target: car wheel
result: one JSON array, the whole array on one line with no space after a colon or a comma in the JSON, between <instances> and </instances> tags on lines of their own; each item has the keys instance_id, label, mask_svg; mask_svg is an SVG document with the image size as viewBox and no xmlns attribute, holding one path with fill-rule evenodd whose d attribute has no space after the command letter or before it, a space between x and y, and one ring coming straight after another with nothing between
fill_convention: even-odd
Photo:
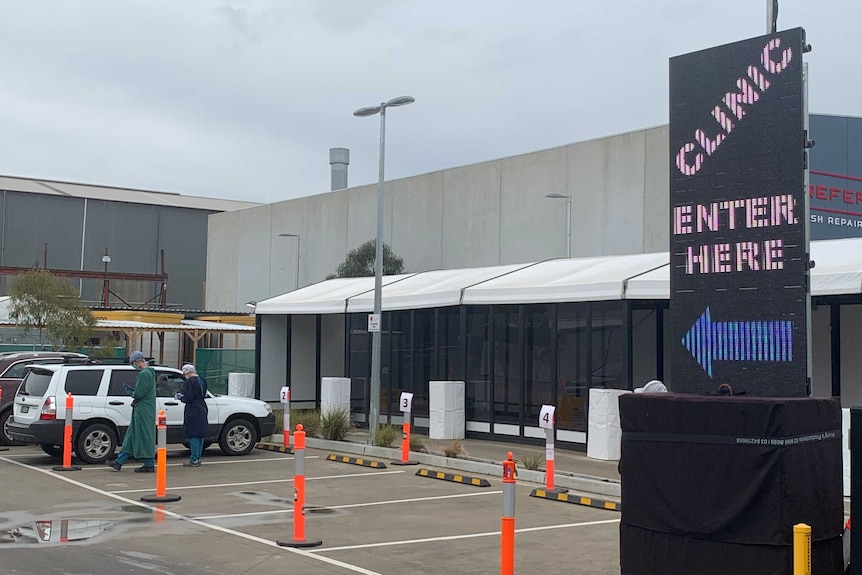
<instances>
[{"instance_id":1,"label":"car wheel","mask_svg":"<svg viewBox=\"0 0 862 575\"><path fill-rule=\"evenodd\" d=\"M239 456L249 454L253 449L256 442L256 432L254 426L248 421L244 419L236 419L225 425L220 436L219 443L221 449L226 455L233 456Z\"/></svg>"},{"instance_id":2,"label":"car wheel","mask_svg":"<svg viewBox=\"0 0 862 575\"><path fill-rule=\"evenodd\" d=\"M40 444L40 448L44 451L43 452L52 457L59 458L63 456L63 447L58 445L48 444Z\"/></svg>"},{"instance_id":3,"label":"car wheel","mask_svg":"<svg viewBox=\"0 0 862 575\"><path fill-rule=\"evenodd\" d=\"M0 414L0 445L25 445L22 443L14 440L7 434L7 425L13 413L11 408Z\"/></svg>"},{"instance_id":4,"label":"car wheel","mask_svg":"<svg viewBox=\"0 0 862 575\"><path fill-rule=\"evenodd\" d=\"M90 464L102 463L108 460L113 454L117 446L117 436L115 431L107 425L101 423L97 423L85 427L78 435L75 452L78 458L83 461Z\"/></svg>"}]
</instances>

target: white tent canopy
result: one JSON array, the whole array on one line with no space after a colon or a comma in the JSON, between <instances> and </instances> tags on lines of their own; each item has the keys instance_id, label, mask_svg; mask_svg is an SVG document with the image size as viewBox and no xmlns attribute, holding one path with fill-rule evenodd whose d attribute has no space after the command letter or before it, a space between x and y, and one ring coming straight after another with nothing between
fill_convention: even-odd
<instances>
[{"instance_id":1,"label":"white tent canopy","mask_svg":"<svg viewBox=\"0 0 862 575\"><path fill-rule=\"evenodd\" d=\"M518 265L465 269L438 270L421 273L392 284L386 285L382 292L382 307L383 311L433 308L460 305L465 288L527 268L522 264ZM348 313L373 311L373 283L372 291L352 297L348 300L347 309Z\"/></svg>"},{"instance_id":2,"label":"white tent canopy","mask_svg":"<svg viewBox=\"0 0 862 575\"><path fill-rule=\"evenodd\" d=\"M484 305L495 304L547 303L614 300L626 299L626 283L631 279L668 264L668 256L665 252L648 254L556 260L542 262L498 278L478 284L465 290L462 303Z\"/></svg>"},{"instance_id":3,"label":"white tent canopy","mask_svg":"<svg viewBox=\"0 0 862 575\"><path fill-rule=\"evenodd\" d=\"M552 260L524 264L466 269L439 270L383 277L382 304L385 311L433 308L460 305L521 304L623 300L669 300L669 253L660 253ZM328 280L257 303L255 310L257 314L334 314L373 311L374 277ZM816 264L812 272L812 295L819 296L862 294L862 238L857 239L825 240L811 243L812 259Z\"/></svg>"},{"instance_id":4,"label":"white tent canopy","mask_svg":"<svg viewBox=\"0 0 862 575\"><path fill-rule=\"evenodd\" d=\"M374 277L364 277L362 278L340 278L328 280L307 286L303 288L259 302L255 306L255 314L341 314L346 312L347 303L350 298L374 290ZM409 278L414 274L403 274L383 277L383 286Z\"/></svg>"}]
</instances>

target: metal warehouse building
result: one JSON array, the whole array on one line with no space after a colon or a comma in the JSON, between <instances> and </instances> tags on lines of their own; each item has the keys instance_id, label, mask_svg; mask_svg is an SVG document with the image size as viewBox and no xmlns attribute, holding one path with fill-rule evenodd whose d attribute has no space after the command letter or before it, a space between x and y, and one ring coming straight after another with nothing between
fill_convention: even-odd
<instances>
[{"instance_id":1,"label":"metal warehouse building","mask_svg":"<svg viewBox=\"0 0 862 575\"><path fill-rule=\"evenodd\" d=\"M252 207L255 203L187 196L178 194L15 177L0 176L0 283L0 293L8 294L15 268L45 267L54 270L105 272L103 257L107 248L111 257L107 267L109 273L158 274L163 271L168 275L167 304L188 309L202 309L204 304L207 252L207 219L209 215ZM153 299L162 287L149 282L112 280L110 305L140 304ZM78 279L83 301L102 302L103 279ZM162 251L164 255L164 271L161 267Z\"/></svg>"}]
</instances>

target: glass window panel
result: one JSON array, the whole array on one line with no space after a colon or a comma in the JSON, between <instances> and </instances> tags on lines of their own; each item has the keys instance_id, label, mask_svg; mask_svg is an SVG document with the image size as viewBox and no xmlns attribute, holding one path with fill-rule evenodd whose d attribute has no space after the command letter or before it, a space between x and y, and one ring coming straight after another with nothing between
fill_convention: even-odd
<instances>
[{"instance_id":1,"label":"glass window panel","mask_svg":"<svg viewBox=\"0 0 862 575\"><path fill-rule=\"evenodd\" d=\"M491 405L490 392L490 334L489 307L468 307L467 312L466 336L467 340L465 396L466 394L466 419L474 421L489 422Z\"/></svg>"},{"instance_id":2,"label":"glass window panel","mask_svg":"<svg viewBox=\"0 0 862 575\"><path fill-rule=\"evenodd\" d=\"M494 382L495 422L518 423L522 398L522 348L519 336L519 320L518 305L496 306L494 314Z\"/></svg>"},{"instance_id":3,"label":"glass window panel","mask_svg":"<svg viewBox=\"0 0 862 575\"><path fill-rule=\"evenodd\" d=\"M553 405L553 386L555 381L554 368L552 364L553 352L553 318L551 305L533 305L525 307L525 367L527 396L530 400L526 413L525 425L532 426L537 426L540 411L543 404Z\"/></svg>"},{"instance_id":4,"label":"glass window panel","mask_svg":"<svg viewBox=\"0 0 862 575\"><path fill-rule=\"evenodd\" d=\"M558 309L557 334L557 391L558 395L556 415L558 429L578 431L586 431L586 403L588 396L587 373L588 367L587 304L559 304Z\"/></svg>"},{"instance_id":5,"label":"glass window panel","mask_svg":"<svg viewBox=\"0 0 862 575\"><path fill-rule=\"evenodd\" d=\"M593 304L591 329L592 341L592 387L612 389L624 389L628 388L623 371L623 337L622 306L619 302Z\"/></svg>"},{"instance_id":6,"label":"glass window panel","mask_svg":"<svg viewBox=\"0 0 862 575\"><path fill-rule=\"evenodd\" d=\"M414 394L413 405L413 416L429 417L429 382L432 377L432 361L434 310L414 310L413 341L413 378L411 390Z\"/></svg>"},{"instance_id":7,"label":"glass window panel","mask_svg":"<svg viewBox=\"0 0 862 575\"><path fill-rule=\"evenodd\" d=\"M367 330L367 314L349 314L349 376L351 380L351 409L353 413L366 414L366 403L370 375L371 345L371 337Z\"/></svg>"}]
</instances>

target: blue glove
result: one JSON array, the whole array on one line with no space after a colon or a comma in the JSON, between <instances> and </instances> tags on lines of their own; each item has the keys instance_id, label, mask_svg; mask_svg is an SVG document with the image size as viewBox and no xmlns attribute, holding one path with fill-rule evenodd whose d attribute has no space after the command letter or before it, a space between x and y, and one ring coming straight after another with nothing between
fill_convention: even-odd
<instances>
[{"instance_id":1,"label":"blue glove","mask_svg":"<svg viewBox=\"0 0 862 575\"><path fill-rule=\"evenodd\" d=\"M184 396L183 395L182 393L178 393L175 395L175 399L178 400L182 400Z\"/></svg>"},{"instance_id":2,"label":"blue glove","mask_svg":"<svg viewBox=\"0 0 862 575\"><path fill-rule=\"evenodd\" d=\"M130 386L126 385L124 385L124 390L127 395L131 396L134 390Z\"/></svg>"}]
</instances>

